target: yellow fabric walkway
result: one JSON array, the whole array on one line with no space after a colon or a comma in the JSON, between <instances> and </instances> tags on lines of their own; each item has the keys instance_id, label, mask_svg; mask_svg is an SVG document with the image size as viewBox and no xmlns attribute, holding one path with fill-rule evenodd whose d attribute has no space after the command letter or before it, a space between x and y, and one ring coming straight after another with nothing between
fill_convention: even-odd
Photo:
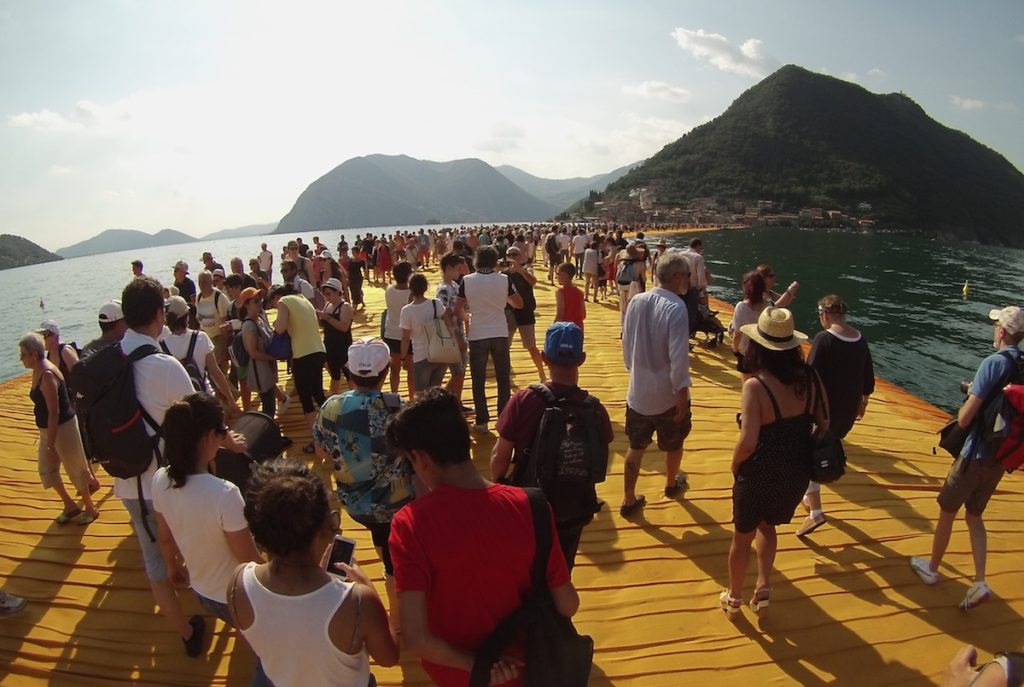
<instances>
[{"instance_id":1,"label":"yellow fabric walkway","mask_svg":"<svg viewBox=\"0 0 1024 687\"><path fill-rule=\"evenodd\" d=\"M989 580L998 598L966 614L957 609L973 570L966 530L958 520L939 585L924 587L908 566L907 556L928 553L937 506L934 499L949 462L930 453L946 414L891 385L880 383L864 420L848 437L848 475L823 493L830 522L805 543L792 535L798 523L781 528L772 607L761 622L746 608L735 625L718 608L718 593L726 583L731 511L729 462L736 437L739 379L728 344L712 351L700 345L692 356L694 425L682 462L693 486L680 503L663 498L664 459L655 449L648 452L638 487L650 501L641 519L631 523L620 518L626 376L621 359L617 305L590 303L587 322L587 360L580 382L608 406L616 432L611 469L598 494L609 504L584 532L574 579L582 599L576 625L597 642L592 685L925 685L934 682L960 643L975 643L985 655L1020 644L1024 603L1020 554L1024 544L1019 517L1024 479L1008 475L989 508ZM30 599L23 613L0 619L0 684L9 687L33 685L247 685L252 669L252 652L219 622L200 659L185 658L180 641L156 612L125 511L110 492L111 478L101 475L100 520L86 528L52 523L61 505L55 495L39 488L35 465L36 439L25 376L0 386L0 472L5 496L0 505L0 580L6 590ZM417 662L407 657L398 668L374 670L382 685L429 685ZM371 576L380 581L382 572L365 530L345 519L344 527L359 543L358 555ZM384 291L367 286L367 315L357 319L357 335L377 333ZM513 344L514 382L522 387L535 381L535 373L517 338ZM309 440L296 407L283 420L298 448ZM553 288L539 284L540 319L546 327L553 314ZM474 461L485 472L493 437L476 443ZM186 613L199 612L190 592L183 592ZM438 276L430 270L431 293Z\"/></svg>"}]
</instances>

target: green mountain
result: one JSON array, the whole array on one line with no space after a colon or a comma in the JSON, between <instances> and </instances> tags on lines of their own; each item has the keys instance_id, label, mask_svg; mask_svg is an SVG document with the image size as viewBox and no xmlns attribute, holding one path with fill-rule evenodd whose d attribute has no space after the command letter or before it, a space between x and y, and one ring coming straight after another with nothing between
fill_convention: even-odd
<instances>
[{"instance_id":1,"label":"green mountain","mask_svg":"<svg viewBox=\"0 0 1024 687\"><path fill-rule=\"evenodd\" d=\"M507 165L498 166L495 169L525 191L561 209L567 208L588 195L591 190L601 192L611 183L619 179L632 169L642 164L643 161L624 166L607 173L585 178L581 177L562 179L550 179L535 176L515 167Z\"/></svg>"},{"instance_id":2,"label":"green mountain","mask_svg":"<svg viewBox=\"0 0 1024 687\"><path fill-rule=\"evenodd\" d=\"M275 233L297 233L335 229L425 224L430 220L449 223L529 221L547 219L562 209L529 194L479 158L442 162L418 160L407 156L369 155L348 160L315 181L301 194L290 211L282 218Z\"/></svg>"},{"instance_id":3,"label":"green mountain","mask_svg":"<svg viewBox=\"0 0 1024 687\"><path fill-rule=\"evenodd\" d=\"M57 255L26 239L16 235L2 234L0 238L0 270L60 260L61 256Z\"/></svg>"},{"instance_id":4,"label":"green mountain","mask_svg":"<svg viewBox=\"0 0 1024 687\"><path fill-rule=\"evenodd\" d=\"M197 239L181 232L170 229L165 229L154 234L150 234L137 230L109 229L91 238L56 251L61 257L67 258L129 250L193 242Z\"/></svg>"},{"instance_id":5,"label":"green mountain","mask_svg":"<svg viewBox=\"0 0 1024 687\"><path fill-rule=\"evenodd\" d=\"M845 210L864 217L856 208L861 202L872 205L871 216L883 224L918 229L949 237L1002 245L1024 246L1024 175L1002 156L964 134L932 120L920 106L902 93L874 94L856 85L790 65L782 68L742 94L722 115L671 143L645 163L610 186L605 200L625 197L632 188L652 187L658 202L678 204L697 197L782 201L790 212L806 206Z\"/></svg>"}]
</instances>

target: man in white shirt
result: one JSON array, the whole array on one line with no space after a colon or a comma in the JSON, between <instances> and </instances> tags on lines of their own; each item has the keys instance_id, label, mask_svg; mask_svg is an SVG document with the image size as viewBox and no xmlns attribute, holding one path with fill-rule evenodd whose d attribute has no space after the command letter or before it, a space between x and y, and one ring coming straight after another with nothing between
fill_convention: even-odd
<instances>
[{"instance_id":1,"label":"man in white shirt","mask_svg":"<svg viewBox=\"0 0 1024 687\"><path fill-rule=\"evenodd\" d=\"M261 243L261 251L258 257L260 270L267 275L268 279L272 280L273 253L267 249L267 243Z\"/></svg>"},{"instance_id":2,"label":"man in white shirt","mask_svg":"<svg viewBox=\"0 0 1024 687\"><path fill-rule=\"evenodd\" d=\"M489 414L485 387L488 355L494 364L497 389L497 412L499 416L511 395L511 369L507 320L505 313L506 303L517 309L523 308L523 301L508 276L494 271L498 261L498 253L492 246L480 246L476 256L476 272L463 277L456 303L456 315L459 320L469 323L468 335L469 357L475 413L474 430L487 431Z\"/></svg>"},{"instance_id":3,"label":"man in white shirt","mask_svg":"<svg viewBox=\"0 0 1024 687\"><path fill-rule=\"evenodd\" d=\"M559 249L559 258L560 264L565 263L568 259L572 240L568 233L568 230L562 225L556 238Z\"/></svg>"},{"instance_id":4,"label":"man in white shirt","mask_svg":"<svg viewBox=\"0 0 1024 687\"><path fill-rule=\"evenodd\" d=\"M701 301L707 304L708 301L707 290L707 285L713 281L713 277L707 268L703 254L704 248L702 239L695 238L690 242L690 246L683 253L685 257L689 260L691 268L689 287L696 289L700 292Z\"/></svg>"},{"instance_id":5,"label":"man in white shirt","mask_svg":"<svg viewBox=\"0 0 1024 687\"><path fill-rule=\"evenodd\" d=\"M297 263L290 259L284 259L281 264L281 272L284 283L292 285L298 294L302 295L312 303L315 297L315 292L311 284L299 274Z\"/></svg>"},{"instance_id":6,"label":"man in white shirt","mask_svg":"<svg viewBox=\"0 0 1024 687\"><path fill-rule=\"evenodd\" d=\"M660 286L630 299L624 319L622 341L625 365L630 374L625 427L629 442L624 471L624 499L619 512L625 518L639 511L647 503L644 496L637 497L635 492L642 458L657 431L658 447L666 452L666 496L672 498L682 494L687 485L685 473L679 470L683 452L683 442L691 430L688 313L680 294L687 292L690 281L690 263L680 253L667 253L658 260L658 275Z\"/></svg>"},{"instance_id":7,"label":"man in white shirt","mask_svg":"<svg viewBox=\"0 0 1024 687\"><path fill-rule=\"evenodd\" d=\"M181 637L187 654L193 658L199 655L206 623L200 615L186 619L155 536L157 526L153 513L151 483L158 467L155 454L147 470L136 478L114 478L113 494L121 500L129 514L132 527L139 541L153 596L164 616ZM154 353L132 363L136 394L141 407L158 425L162 425L166 412L171 405L194 392L188 375L177 359L162 353ZM122 292L122 310L128 328L120 344L125 355L129 355L138 348L147 345L159 349L158 340L164 332L165 312L161 285L150 277L134 279ZM245 439L230 431L225 438L225 445L240 451L245 450ZM147 431L152 437L156 433L147 423Z\"/></svg>"},{"instance_id":8,"label":"man in white shirt","mask_svg":"<svg viewBox=\"0 0 1024 687\"><path fill-rule=\"evenodd\" d=\"M576 268L576 275L582 279L583 256L589 243L589 239L584 230L578 229L576 235L571 238L571 244L573 256Z\"/></svg>"}]
</instances>

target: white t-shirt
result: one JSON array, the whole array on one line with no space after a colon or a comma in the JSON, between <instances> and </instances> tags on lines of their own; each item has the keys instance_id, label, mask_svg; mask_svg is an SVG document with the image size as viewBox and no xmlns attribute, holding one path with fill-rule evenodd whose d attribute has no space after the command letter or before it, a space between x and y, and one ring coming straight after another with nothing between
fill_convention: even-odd
<instances>
[{"instance_id":1,"label":"white t-shirt","mask_svg":"<svg viewBox=\"0 0 1024 687\"><path fill-rule=\"evenodd\" d=\"M268 250L264 250L259 254L258 258L260 270L269 275L272 267L273 259L273 254Z\"/></svg>"},{"instance_id":2,"label":"white t-shirt","mask_svg":"<svg viewBox=\"0 0 1024 687\"><path fill-rule=\"evenodd\" d=\"M572 238L572 249L574 254L577 255L584 253L587 247L589 240L587 236L582 234L578 234Z\"/></svg>"},{"instance_id":3,"label":"white t-shirt","mask_svg":"<svg viewBox=\"0 0 1024 687\"><path fill-rule=\"evenodd\" d=\"M183 361L188 351L192 333L198 334L193 355L193 359L201 374L205 384L207 393L211 393L210 385L205 375L207 355L215 349L210 338L205 332L186 329L182 334L167 333L161 340L172 356Z\"/></svg>"},{"instance_id":4,"label":"white t-shirt","mask_svg":"<svg viewBox=\"0 0 1024 687\"><path fill-rule=\"evenodd\" d=\"M201 293L197 294L196 309L196 315L202 331L212 338L221 334L220 325L224 323L228 314L229 298L214 288L210 296L206 297Z\"/></svg>"},{"instance_id":5,"label":"white t-shirt","mask_svg":"<svg viewBox=\"0 0 1024 687\"><path fill-rule=\"evenodd\" d=\"M402 336L400 321L400 314L403 307L408 304L411 296L411 292L408 288L404 289L400 289L393 285L389 285L386 290L385 294L385 298L387 310L387 317L384 330L384 337L389 339L400 340Z\"/></svg>"},{"instance_id":6,"label":"white t-shirt","mask_svg":"<svg viewBox=\"0 0 1024 687\"><path fill-rule=\"evenodd\" d=\"M505 310L508 297L517 293L511 280L504 274L488 271L480 271L463 277L458 296L465 300L470 313L468 336L468 340L473 341L493 338L508 337L508 327Z\"/></svg>"},{"instance_id":7,"label":"white t-shirt","mask_svg":"<svg viewBox=\"0 0 1024 687\"><path fill-rule=\"evenodd\" d=\"M436 300L430 299L418 304L410 303L401 308L400 319L401 330L410 330L413 362L420 362L427 359L427 339L425 328L432 325L435 313L439 319L443 314L445 309L443 305Z\"/></svg>"},{"instance_id":8,"label":"white t-shirt","mask_svg":"<svg viewBox=\"0 0 1024 687\"><path fill-rule=\"evenodd\" d=\"M189 475L184 486L179 488L173 488L166 467L157 470L152 483L152 497L154 509L163 516L169 526L189 571L190 586L203 597L226 604L226 592L233 573L239 562L229 547L224 534L246 529L248 525L243 513L244 505L242 496L237 486L209 473Z\"/></svg>"},{"instance_id":9,"label":"white t-shirt","mask_svg":"<svg viewBox=\"0 0 1024 687\"><path fill-rule=\"evenodd\" d=\"M566 233L559 233L556 238L560 251L568 251L570 245L572 241L570 236Z\"/></svg>"},{"instance_id":10,"label":"white t-shirt","mask_svg":"<svg viewBox=\"0 0 1024 687\"><path fill-rule=\"evenodd\" d=\"M758 309L750 307L744 300L737 303L734 312L731 324L730 329L734 338L738 337L740 341L738 345L740 352L745 354L749 346L749 341L745 335L741 332L741 327L750 324L756 324L761 313L768 304L766 300Z\"/></svg>"},{"instance_id":11,"label":"white t-shirt","mask_svg":"<svg viewBox=\"0 0 1024 687\"><path fill-rule=\"evenodd\" d=\"M162 425L167 410L171 404L194 392L190 378L180 363L171 356L159 352L142 359L133 364L133 371L136 393L140 405L158 425ZM121 348L127 356L144 344L151 345L160 350L157 340L129 329L121 341ZM139 500L139 486L135 477L126 479L114 478L114 495L120 499ZM141 476L142 495L144 500L151 500L151 483L157 468L157 462L154 455L148 469ZM146 431L152 437L155 433L147 422ZM148 445L139 450L153 453Z\"/></svg>"}]
</instances>

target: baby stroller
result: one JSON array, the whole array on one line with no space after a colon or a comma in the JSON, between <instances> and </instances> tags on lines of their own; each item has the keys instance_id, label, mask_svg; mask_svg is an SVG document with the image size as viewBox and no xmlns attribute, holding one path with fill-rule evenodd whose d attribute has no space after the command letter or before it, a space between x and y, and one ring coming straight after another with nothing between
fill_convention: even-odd
<instances>
[{"instance_id":1,"label":"baby stroller","mask_svg":"<svg viewBox=\"0 0 1024 687\"><path fill-rule=\"evenodd\" d=\"M690 339L697 340L697 333L704 333L704 342L708 348L715 348L718 344L723 342L726 329L717 318L717 311L710 310L708 306L701 301L699 290L690 288L683 299L687 306L689 318L689 329Z\"/></svg>"},{"instance_id":2,"label":"baby stroller","mask_svg":"<svg viewBox=\"0 0 1024 687\"><path fill-rule=\"evenodd\" d=\"M235 453L223 448L219 450L212 466L212 472L219 477L235 484L244 492L252 471L256 465L279 457L284 449L284 441L279 427L272 417L258 411L248 411L241 414L231 425L231 429L243 435L246 439L247 449L245 453Z\"/></svg>"}]
</instances>

